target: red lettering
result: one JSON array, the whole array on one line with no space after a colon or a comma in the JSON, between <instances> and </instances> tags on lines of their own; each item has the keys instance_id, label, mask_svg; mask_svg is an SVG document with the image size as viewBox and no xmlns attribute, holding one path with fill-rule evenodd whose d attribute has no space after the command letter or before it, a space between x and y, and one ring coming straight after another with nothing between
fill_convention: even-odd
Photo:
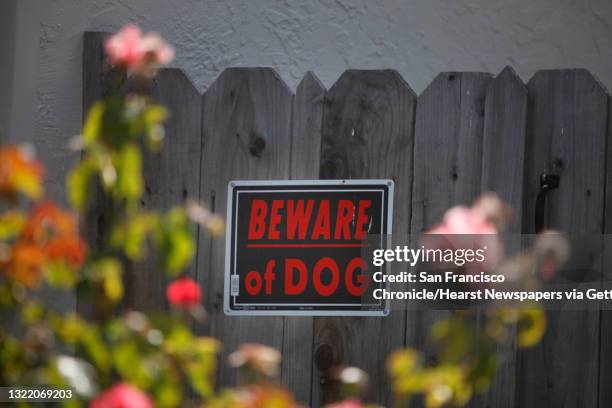
<instances>
[{"instance_id":1,"label":"red lettering","mask_svg":"<svg viewBox=\"0 0 612 408\"><path fill-rule=\"evenodd\" d=\"M340 200L338 206L338 210L335 229L334 235L334 239L338 240L340 239L344 239L348 240L351 239L350 234L350 224L353 218L355 210L354 203L350 200Z\"/></svg>"},{"instance_id":2,"label":"red lettering","mask_svg":"<svg viewBox=\"0 0 612 408\"><path fill-rule=\"evenodd\" d=\"M245 278L245 286L248 293L253 296L258 294L261 290L262 286L262 281L261 276L258 271L253 270L248 273Z\"/></svg>"},{"instance_id":3,"label":"red lettering","mask_svg":"<svg viewBox=\"0 0 612 408\"><path fill-rule=\"evenodd\" d=\"M284 200L273 200L272 203L268 236L270 240L275 240L280 238L280 234L277 227L280 223L281 217L278 211L284 207Z\"/></svg>"},{"instance_id":4,"label":"red lettering","mask_svg":"<svg viewBox=\"0 0 612 408\"><path fill-rule=\"evenodd\" d=\"M362 258L358 257L352 259L347 266L345 274L345 284L348 291L351 295L356 296L361 296L364 292L369 284L369 280L367 275L362 274L358 274L356 278L358 285L354 284L353 279L353 275L357 269L361 269L361 271L365 271L367 268L367 264Z\"/></svg>"},{"instance_id":5,"label":"red lettering","mask_svg":"<svg viewBox=\"0 0 612 408\"><path fill-rule=\"evenodd\" d=\"M263 238L265 231L265 219L267 212L267 205L265 201L260 199L254 199L251 204L251 213L250 217L248 239L251 240L257 240Z\"/></svg>"},{"instance_id":6,"label":"red lettering","mask_svg":"<svg viewBox=\"0 0 612 408\"><path fill-rule=\"evenodd\" d=\"M301 260L289 258L285 260L285 295L297 295L301 294L305 290L307 283L307 272L306 265ZM294 285L294 278L293 273L294 269L298 271L298 281Z\"/></svg>"},{"instance_id":7,"label":"red lettering","mask_svg":"<svg viewBox=\"0 0 612 408\"><path fill-rule=\"evenodd\" d=\"M321 296L331 296L336 290L338 286L340 278L339 270L337 264L332 258L326 257L319 260L316 264L314 268L313 275L313 281L315 289ZM329 284L324 284L321 279L321 276L324 269L328 269L331 273L331 280Z\"/></svg>"},{"instance_id":8,"label":"red lettering","mask_svg":"<svg viewBox=\"0 0 612 408\"><path fill-rule=\"evenodd\" d=\"M298 239L304 240L306 237L308 226L312 213L314 204L314 200L307 200L306 209L304 209L304 200L297 200L297 206L295 203L296 200L287 200L287 239L291 240L295 239L296 231L297 229Z\"/></svg>"},{"instance_id":9,"label":"red lettering","mask_svg":"<svg viewBox=\"0 0 612 408\"><path fill-rule=\"evenodd\" d=\"M321 200L316 219L313 227L312 238L314 240L318 239L319 235L323 235L324 239L329 240L331 235L330 226L330 211L329 200Z\"/></svg>"},{"instance_id":10,"label":"red lettering","mask_svg":"<svg viewBox=\"0 0 612 408\"><path fill-rule=\"evenodd\" d=\"M272 292L272 282L275 278L275 274L273 272L273 268L275 267L276 261L274 260L270 260L267 264L265 274L264 272L265 287L266 285L265 292L269 296Z\"/></svg>"},{"instance_id":11,"label":"red lettering","mask_svg":"<svg viewBox=\"0 0 612 408\"><path fill-rule=\"evenodd\" d=\"M365 238L367 234L368 230L363 228L369 223L369 218L366 213L365 210L371 207L371 200L360 200L355 232L355 240L361 240Z\"/></svg>"}]
</instances>

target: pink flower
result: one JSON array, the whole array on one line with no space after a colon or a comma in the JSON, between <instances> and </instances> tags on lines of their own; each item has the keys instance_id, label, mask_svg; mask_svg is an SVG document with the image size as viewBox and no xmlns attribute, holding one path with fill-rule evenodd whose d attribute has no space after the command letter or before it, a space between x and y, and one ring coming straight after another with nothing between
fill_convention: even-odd
<instances>
[{"instance_id":1,"label":"pink flower","mask_svg":"<svg viewBox=\"0 0 612 408\"><path fill-rule=\"evenodd\" d=\"M90 408L153 408L153 402L146 394L128 383L122 382L115 385L90 403Z\"/></svg>"},{"instance_id":2,"label":"pink flower","mask_svg":"<svg viewBox=\"0 0 612 408\"><path fill-rule=\"evenodd\" d=\"M200 288L195 281L187 277L183 277L176 280L169 285L167 289L167 296L169 303L173 306L183 308L190 308L199 305L201 298L201 293Z\"/></svg>"},{"instance_id":3,"label":"pink flower","mask_svg":"<svg viewBox=\"0 0 612 408\"><path fill-rule=\"evenodd\" d=\"M326 406L329 408L362 408L364 407L362 403L358 400L353 398L354 399L348 399Z\"/></svg>"},{"instance_id":4,"label":"pink flower","mask_svg":"<svg viewBox=\"0 0 612 408\"><path fill-rule=\"evenodd\" d=\"M484 251L484 258L483 262L477 261L463 262L455 266L462 267L466 273L475 273L495 267L503 255L503 247L498 237L498 228L495 219L501 225L506 216L506 211L503 204L496 196L486 195L477 200L473 207L456 206L450 209L445 213L442 223L429 230L422 238L422 242L426 248L449 250L469 250L474 252L478 250ZM448 268L444 263L438 263L434 268Z\"/></svg>"},{"instance_id":5,"label":"pink flower","mask_svg":"<svg viewBox=\"0 0 612 408\"><path fill-rule=\"evenodd\" d=\"M142 32L138 26L134 24L128 24L105 42L105 51L110 63L119 65L124 67L129 71L149 74L158 65L168 64L174 58L174 49L154 33L148 33L143 36Z\"/></svg>"},{"instance_id":6,"label":"pink flower","mask_svg":"<svg viewBox=\"0 0 612 408\"><path fill-rule=\"evenodd\" d=\"M492 235L497 234L497 230L493 224L483 217L482 213L473 209L461 206L457 206L448 210L444 216L442 224L438 225L428 232L431 234L461 234L468 235L487 234Z\"/></svg>"}]
</instances>

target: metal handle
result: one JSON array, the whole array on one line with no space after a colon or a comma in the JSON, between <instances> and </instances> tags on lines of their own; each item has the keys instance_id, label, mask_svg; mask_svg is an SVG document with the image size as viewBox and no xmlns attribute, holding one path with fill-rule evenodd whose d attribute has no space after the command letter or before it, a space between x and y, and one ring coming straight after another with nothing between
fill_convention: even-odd
<instances>
[{"instance_id":1,"label":"metal handle","mask_svg":"<svg viewBox=\"0 0 612 408\"><path fill-rule=\"evenodd\" d=\"M540 189L537 196L536 200L535 217L535 232L538 233L544 228L544 226L546 195L549 191L555 189L559 187L560 180L560 176L556 174L552 174L542 173L540 177Z\"/></svg>"}]
</instances>

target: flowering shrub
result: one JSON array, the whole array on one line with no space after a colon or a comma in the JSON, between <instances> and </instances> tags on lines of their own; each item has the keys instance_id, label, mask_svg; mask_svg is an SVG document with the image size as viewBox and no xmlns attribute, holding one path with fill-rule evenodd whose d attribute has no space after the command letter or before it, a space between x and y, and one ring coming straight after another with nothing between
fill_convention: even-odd
<instances>
[{"instance_id":1,"label":"flowering shrub","mask_svg":"<svg viewBox=\"0 0 612 408\"><path fill-rule=\"evenodd\" d=\"M229 363L240 371L242 386L217 392L213 381L220 344L214 338L193 334L191 320L204 318L200 286L190 278L181 275L194 256L195 246L190 227L194 221L214 236L224 231L222 219L190 200L165 212L143 209L139 204L143 191L141 146L159 150L164 140L163 123L168 115L164 107L154 103L141 87L151 80L157 68L173 59L173 49L155 34L143 34L137 26L129 24L105 43L108 62L134 78L140 86L127 96L113 95L94 104L86 118L82 133L69 144L81 153L81 161L68 173L67 188L71 211L43 198L43 166L35 160L32 148L20 146L0 146L0 313L3 323L0 332L0 384L4 386L33 386L72 387L76 398L64 401L67 406L89 405L93 408L136 408L189 406L202 403L207 407L298 407L291 394L276 384L281 356L277 350L259 344L245 344L229 356ZM538 342L544 332L545 316L540 309L495 309L486 313L483 330L475 330L466 316L458 313L433 325L431 337L441 358L438 365L425 364L421 352L411 349L400 350L389 357L388 368L399 404L406 403L415 395L424 395L425 406L463 405L473 393L486 389L497 368L496 344L509 336L508 325L518 325L518 346L529 346ZM120 302L123 296L123 278L126 262L137 263L148 253L158 254L162 271L173 279L166 291L171 313L148 316L138 311L121 311ZM459 207L450 210L431 234L443 234L449 246L449 233L496 235L507 218L507 210L495 196L485 196L471 208ZM342 385L341 400L329 406L333 408L363 408L360 397L368 381L367 374L356 367L334 367L330 377ZM89 247L79 234L77 220L89 211L93 192L108 205L109 217L98 243ZM31 294L42 286L75 292L89 304L85 313L61 313ZM563 258L556 250L560 246L542 242L520 259L540 259L548 276Z\"/></svg>"}]
</instances>

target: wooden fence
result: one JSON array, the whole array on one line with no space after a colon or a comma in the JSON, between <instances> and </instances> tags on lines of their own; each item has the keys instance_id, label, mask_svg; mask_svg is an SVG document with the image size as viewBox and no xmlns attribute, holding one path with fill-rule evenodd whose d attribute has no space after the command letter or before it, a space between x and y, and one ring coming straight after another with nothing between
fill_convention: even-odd
<instances>
[{"instance_id":1,"label":"wooden fence","mask_svg":"<svg viewBox=\"0 0 612 408\"><path fill-rule=\"evenodd\" d=\"M515 210L512 232L533 233L534 208L542 171L561 173L561 186L549 194L546 225L570 232L596 233L612 231L611 164L605 164L612 151L608 145L609 93L588 71L578 69L538 71L525 85L510 67L495 76L487 73L456 72L439 74L421 95L416 95L398 73L392 70L347 70L330 89L325 89L313 74L308 73L293 93L272 68L229 68L207 89L202 94L179 69L163 69L154 85L153 95L173 112L167 130L167 143L163 153L146 157L146 196L141 205L165 208L187 197L197 198L224 215L228 180L237 179L307 179L392 178L396 184L393 232L417 233L437 221L449 206L469 202L483 191L497 191ZM243 342L262 342L283 351L282 380L303 401L317 407L334 393L325 371L333 365L346 364L363 368L371 375L370 398L390 406L391 396L385 372L385 356L404 345L425 348L428 327L443 311L393 312L389 317L228 317L222 314L224 243L196 230L199 254L189 272L202 285L210 320L196 330L222 339L227 353ZM593 311L550 312L548 331L540 346L517 352L514 340L501 347L506 358L490 391L471 400L472 407L607 407L612 405L612 313ZM84 109L109 90L109 80L102 68L101 33L86 33L84 44ZM165 279L144 268L132 271L128 280L127 303L147 310L167 307L164 294ZM234 372L223 363L219 376L220 384L233 384ZM89 232L93 237L103 220Z\"/></svg>"}]
</instances>

